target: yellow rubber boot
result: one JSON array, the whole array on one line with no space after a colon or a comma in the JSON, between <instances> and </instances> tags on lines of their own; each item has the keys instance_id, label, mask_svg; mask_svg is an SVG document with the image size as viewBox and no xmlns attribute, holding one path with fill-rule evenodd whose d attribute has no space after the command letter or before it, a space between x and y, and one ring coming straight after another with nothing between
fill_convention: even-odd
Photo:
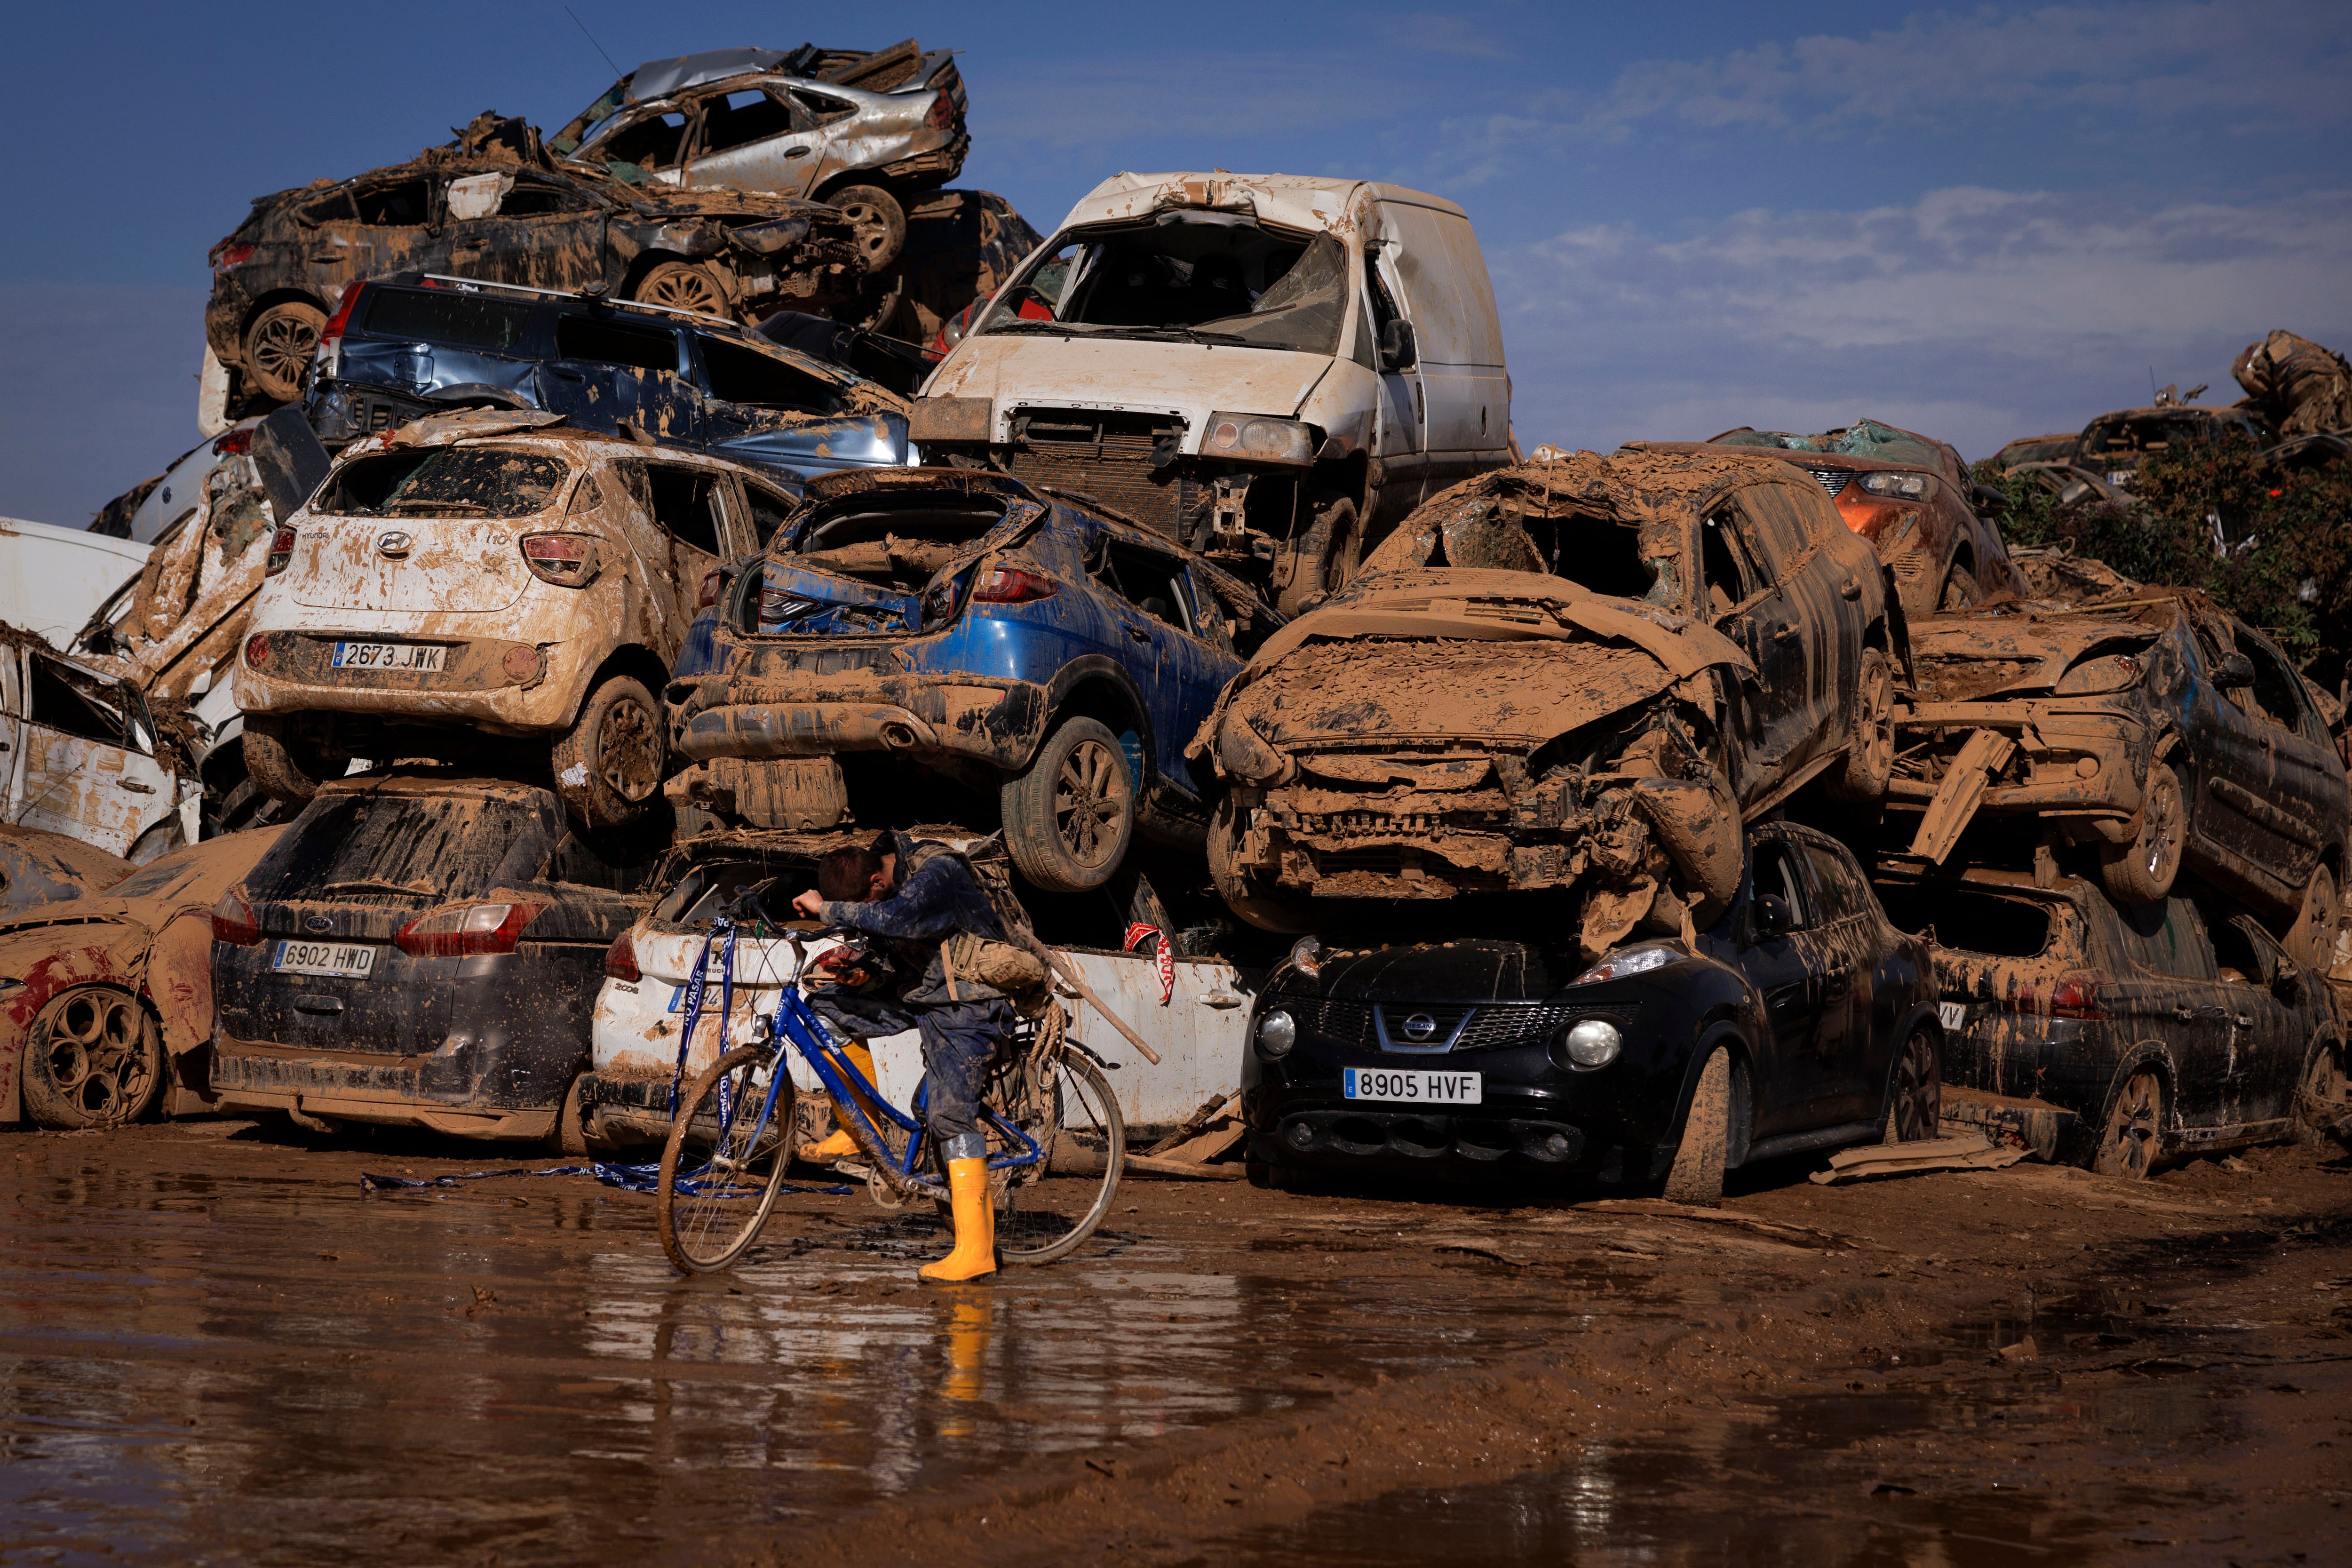
<instances>
[{"instance_id":1,"label":"yellow rubber boot","mask_svg":"<svg viewBox=\"0 0 2352 1568\"><path fill-rule=\"evenodd\" d=\"M800 1146L796 1155L803 1163L828 1165L858 1153L858 1147L845 1126L839 1125L840 1116L836 1110L836 1128L833 1133L817 1142ZM850 1041L840 1049L868 1082L876 1081L875 1067L870 1050L863 1041ZM878 1121L879 1116L868 1106L867 1114Z\"/></svg>"},{"instance_id":2,"label":"yellow rubber boot","mask_svg":"<svg viewBox=\"0 0 2352 1568\"><path fill-rule=\"evenodd\" d=\"M955 1243L949 1256L918 1270L921 1279L940 1283L962 1282L992 1273L996 1268L993 1242L993 1213L985 1158L966 1158L949 1161L949 1178Z\"/></svg>"},{"instance_id":3,"label":"yellow rubber boot","mask_svg":"<svg viewBox=\"0 0 2352 1568\"><path fill-rule=\"evenodd\" d=\"M980 1401L984 1386L984 1360L990 1339L990 1306L979 1300L961 1300L954 1305L948 1340L948 1373L942 1391L945 1399L956 1405L969 1405ZM955 1437L972 1436L977 1426L971 1412L948 1412L940 1427L941 1435Z\"/></svg>"}]
</instances>

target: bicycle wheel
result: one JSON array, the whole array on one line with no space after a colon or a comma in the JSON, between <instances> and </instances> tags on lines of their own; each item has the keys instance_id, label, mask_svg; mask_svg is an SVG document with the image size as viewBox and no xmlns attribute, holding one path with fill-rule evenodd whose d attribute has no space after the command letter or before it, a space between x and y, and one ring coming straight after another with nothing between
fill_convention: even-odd
<instances>
[{"instance_id":1,"label":"bicycle wheel","mask_svg":"<svg viewBox=\"0 0 2352 1568\"><path fill-rule=\"evenodd\" d=\"M677 1267L688 1273L716 1270L732 1263L751 1245L769 1215L790 1163L793 1090L788 1077L779 1085L775 1107L766 1118L761 1115L767 1086L764 1067L782 1073L783 1065L763 1046L742 1046L724 1054L684 1093L659 1165L656 1224L664 1251Z\"/></svg>"},{"instance_id":2,"label":"bicycle wheel","mask_svg":"<svg viewBox=\"0 0 2352 1568\"><path fill-rule=\"evenodd\" d=\"M1125 1163L1124 1120L1100 1068L1076 1050L1063 1050L1045 1074L1033 1073L1021 1063L1006 1064L992 1078L986 1102L998 1115L1027 1133L1045 1153L1043 1163L1002 1172L991 1186L996 1204L996 1237L1000 1259L1006 1264L1036 1265L1066 1258L1088 1237L1109 1212ZM1019 1151L1019 1144L991 1122L985 1126L992 1157Z\"/></svg>"}]
</instances>

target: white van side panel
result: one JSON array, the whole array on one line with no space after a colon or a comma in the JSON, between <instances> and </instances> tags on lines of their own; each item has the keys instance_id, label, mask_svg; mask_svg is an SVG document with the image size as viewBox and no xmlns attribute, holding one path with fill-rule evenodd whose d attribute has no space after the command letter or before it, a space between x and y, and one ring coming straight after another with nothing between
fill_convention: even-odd
<instances>
[{"instance_id":1,"label":"white van side panel","mask_svg":"<svg viewBox=\"0 0 2352 1568\"><path fill-rule=\"evenodd\" d=\"M1386 254L1405 298L1402 303L1414 327L1426 409L1424 429L1431 482L1440 485L1489 466L1508 445L1509 388L1498 318L1485 262L1470 222L1456 209L1423 205L1389 197L1381 200L1382 237L1393 243Z\"/></svg>"}]
</instances>

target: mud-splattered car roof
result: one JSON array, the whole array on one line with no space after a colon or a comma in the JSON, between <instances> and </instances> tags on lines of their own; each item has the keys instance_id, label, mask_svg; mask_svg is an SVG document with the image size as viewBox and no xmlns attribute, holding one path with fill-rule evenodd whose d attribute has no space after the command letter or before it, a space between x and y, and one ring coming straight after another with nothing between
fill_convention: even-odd
<instances>
[{"instance_id":1,"label":"mud-splattered car roof","mask_svg":"<svg viewBox=\"0 0 2352 1568\"><path fill-rule=\"evenodd\" d=\"M0 825L0 912L81 898L100 891L132 874L131 863L89 844L55 833L10 825Z\"/></svg>"}]
</instances>

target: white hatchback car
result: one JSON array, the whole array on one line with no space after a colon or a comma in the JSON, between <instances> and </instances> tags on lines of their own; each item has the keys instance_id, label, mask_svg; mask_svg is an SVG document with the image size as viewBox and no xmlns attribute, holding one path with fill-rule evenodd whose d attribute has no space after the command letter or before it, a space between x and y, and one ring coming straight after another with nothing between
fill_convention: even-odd
<instances>
[{"instance_id":1,"label":"white hatchback car","mask_svg":"<svg viewBox=\"0 0 2352 1568\"><path fill-rule=\"evenodd\" d=\"M236 675L247 766L257 784L283 800L305 800L353 757L468 756L475 731L548 744L556 788L583 827L614 826L637 816L661 782L666 742L659 693L699 604L716 601L719 563L757 551L794 502L773 480L715 458L566 428L550 413L479 410L421 419L348 449L313 498L277 530Z\"/></svg>"}]
</instances>

